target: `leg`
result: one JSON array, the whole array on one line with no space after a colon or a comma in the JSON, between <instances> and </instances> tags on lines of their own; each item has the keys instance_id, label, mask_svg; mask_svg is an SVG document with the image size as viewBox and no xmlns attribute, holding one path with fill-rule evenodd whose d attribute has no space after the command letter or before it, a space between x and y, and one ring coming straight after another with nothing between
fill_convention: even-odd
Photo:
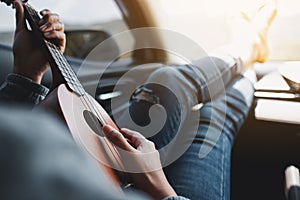
<instances>
[{"instance_id":1,"label":"leg","mask_svg":"<svg viewBox=\"0 0 300 200\"><path fill-rule=\"evenodd\" d=\"M134 129L144 133L144 127L151 123L151 116L149 116L149 109L156 104L160 104L165 110L167 114L167 118L161 130L157 133L146 134L148 138L155 142L157 149L159 149L166 174L170 182L178 194L195 199L220 199L229 197L229 192L230 154L234 136L238 131L243 122L246 117L252 101L253 91L252 84L245 78L239 77L232 82L231 81L236 75L230 70L234 69L227 63L218 59L214 64L219 70L227 72L227 76L216 76L218 81L209 81L212 83L223 83L228 79L227 87L226 91L219 91L217 96L213 98L211 102L206 103L200 111L191 109L195 105L199 102L200 91L210 95L208 89L212 86L200 87L205 81L214 80L213 72L209 71L208 74L199 68L195 69L195 66L181 67L177 68L171 67L167 67L159 70L151 75L145 85L134 94L130 108L130 113L132 118L140 127ZM121 126L128 127L127 119L123 116ZM207 66L207 60L203 59L203 63L198 60L198 66ZM158 112L154 120L160 117L165 112ZM214 73L224 75L225 73Z\"/></svg>"},{"instance_id":2,"label":"leg","mask_svg":"<svg viewBox=\"0 0 300 200\"><path fill-rule=\"evenodd\" d=\"M177 160L173 163L165 168L165 172L170 183L178 194L193 199L230 199L230 166L231 150L234 137L243 123L251 106L253 89L251 83L246 79L242 77L238 77L226 88L226 94L219 97L211 102L205 104L200 111L200 122L197 134L188 150ZM209 153L204 158L201 154L201 148L210 148L212 145L213 147ZM222 119L224 116L226 119L224 125ZM216 141L215 134L220 135ZM225 110L219 109L221 107L225 107Z\"/></svg>"},{"instance_id":3,"label":"leg","mask_svg":"<svg viewBox=\"0 0 300 200\"><path fill-rule=\"evenodd\" d=\"M225 93L225 88L239 71L240 63L235 60L231 59L229 63L215 57L208 57L197 61L194 64L180 67L164 67L152 73L144 85L136 91L132 97L129 112L125 111L123 115L116 120L120 127L126 127L141 132L147 137L157 141L158 149L166 146L174 137L174 133L181 132L180 137L193 138L199 124L199 112L194 111L193 107L200 103L209 101ZM163 143L159 134L168 135L168 139ZM184 143L179 146L186 146ZM187 133L191 136L186 137ZM163 154L166 152L160 152Z\"/></svg>"},{"instance_id":4,"label":"leg","mask_svg":"<svg viewBox=\"0 0 300 200\"><path fill-rule=\"evenodd\" d=\"M233 66L219 59L215 58L205 58L191 65L175 68L169 67L161 69L151 75L145 85L138 90L133 96L130 108L130 114L132 118L140 127L127 125L126 117L122 118L121 126L126 126L144 133L144 128L154 121L158 122L162 115L168 114L161 129L158 133L154 132L145 135L155 143L160 152L163 166L168 179L178 194L193 199L230 199L230 160L232 144L235 136L247 116L253 97L253 88L251 83L246 78L239 76L235 78L236 74L243 70L239 64L238 60L233 60ZM239 46L242 50L245 46L247 50L245 57L241 57L244 63L251 65L253 62L263 60L260 49L255 48L256 44L252 45L253 41L249 41L250 45ZM158 109L155 115L149 113L153 107L159 103L165 110ZM206 102L203 108L197 111L194 106L200 102ZM215 61L211 66L210 59ZM261 39L259 43L264 43ZM263 33L258 31L259 34Z\"/></svg>"}]
</instances>

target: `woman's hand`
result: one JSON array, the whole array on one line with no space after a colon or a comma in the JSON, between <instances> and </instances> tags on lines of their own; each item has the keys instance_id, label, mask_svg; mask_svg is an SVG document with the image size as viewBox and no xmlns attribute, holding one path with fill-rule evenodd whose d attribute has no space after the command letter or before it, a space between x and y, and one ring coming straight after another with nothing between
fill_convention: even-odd
<instances>
[{"instance_id":1,"label":"woman's hand","mask_svg":"<svg viewBox=\"0 0 300 200\"><path fill-rule=\"evenodd\" d=\"M112 143L118 147L121 157L122 162L125 168L126 172L130 172L130 174L134 182L135 186L147 193L155 199L162 199L166 197L173 196L177 196L175 192L168 182L162 169L159 154L155 147L154 143L146 139L144 136L137 132L122 128L120 132L110 126L105 125L103 128L103 131L105 135Z\"/></svg>"},{"instance_id":2,"label":"woman's hand","mask_svg":"<svg viewBox=\"0 0 300 200\"><path fill-rule=\"evenodd\" d=\"M24 9L21 0L15 0L14 3L16 10L16 29L15 33L13 49L14 57L14 66L13 71L14 73L22 75L31 79L37 83L40 83L44 73L48 70L50 66L42 50L40 45L32 32L28 30L24 14ZM39 23L41 33L43 34L45 38L49 39L61 49L63 52L65 48L66 38L64 32L64 25L60 21L59 15L51 13L49 10L42 10L40 13L42 17Z\"/></svg>"}]
</instances>

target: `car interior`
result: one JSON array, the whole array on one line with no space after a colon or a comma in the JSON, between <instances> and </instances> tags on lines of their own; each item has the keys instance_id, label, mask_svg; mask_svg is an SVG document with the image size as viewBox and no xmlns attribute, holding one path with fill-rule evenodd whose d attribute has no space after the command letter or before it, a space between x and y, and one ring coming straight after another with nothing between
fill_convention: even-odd
<instances>
[{"instance_id":1,"label":"car interior","mask_svg":"<svg viewBox=\"0 0 300 200\"><path fill-rule=\"evenodd\" d=\"M228 0L220 2L216 0L192 0L188 1L172 0L153 1L149 0L138 0L133 3L131 0L88 0L85 8L81 6L79 1L59 3L41 2L33 0L29 2L39 8L48 7L61 15L66 25L67 47L65 54L69 62L85 88L108 112L112 114L111 102L116 99L120 108L127 105L124 98L126 89L138 87L139 82L146 79L148 74L166 64L180 63L183 61L172 54L155 48L141 49L135 49L135 40L137 36L128 34L128 30L146 27L157 27L173 31L183 35L209 51L228 42L231 38L230 21L232 14L247 9L250 14L262 2L258 0L243 2L236 0ZM300 42L300 27L298 23L300 19L299 2L295 0L279 1L278 15L270 31L269 40L271 53L267 62L254 65L258 80L255 86L255 95L252 107L247 120L237 136L232 152L231 185L231 200L269 199L278 200L286 199L285 188L285 169L291 165L300 167ZM13 61L12 45L13 35L13 22L8 20L9 25L0 25L0 84L4 81L6 75L11 72ZM168 40L160 35L153 33L144 36L146 41L155 40L163 46L168 46ZM13 11L4 5L0 5L0 18L8 17L13 18ZM43 84L49 87L51 83L51 74L49 70L43 80ZM133 76L124 76L133 69L140 75L138 82ZM81 16L72 15L71 9L77 9L82 11ZM117 38L125 32L127 42L122 42ZM191 60L198 58L194 51L188 55ZM68 9L64 9L63 3L73 4ZM83 13L95 13L88 17ZM100 10L96 13L92 5ZM114 88L117 83L118 89Z\"/></svg>"}]
</instances>

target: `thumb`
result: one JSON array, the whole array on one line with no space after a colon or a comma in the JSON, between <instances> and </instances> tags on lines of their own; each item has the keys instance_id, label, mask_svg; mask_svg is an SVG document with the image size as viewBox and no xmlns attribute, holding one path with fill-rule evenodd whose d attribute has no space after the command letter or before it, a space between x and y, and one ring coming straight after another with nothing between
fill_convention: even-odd
<instances>
[{"instance_id":1,"label":"thumb","mask_svg":"<svg viewBox=\"0 0 300 200\"><path fill-rule=\"evenodd\" d=\"M14 3L14 4L16 11L16 32L18 32L24 29L26 29L26 24L24 12L23 3L19 0L15 0Z\"/></svg>"},{"instance_id":2,"label":"thumb","mask_svg":"<svg viewBox=\"0 0 300 200\"><path fill-rule=\"evenodd\" d=\"M112 143L118 147L128 151L135 151L135 149L130 145L126 139L120 132L108 125L104 125L102 129L104 134L105 134L106 138Z\"/></svg>"}]
</instances>

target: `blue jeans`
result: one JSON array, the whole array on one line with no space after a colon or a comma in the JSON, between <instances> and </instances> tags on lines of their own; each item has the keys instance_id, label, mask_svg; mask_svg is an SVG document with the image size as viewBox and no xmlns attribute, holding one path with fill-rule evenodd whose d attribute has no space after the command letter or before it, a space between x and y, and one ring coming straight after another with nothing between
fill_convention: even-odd
<instances>
[{"instance_id":1,"label":"blue jeans","mask_svg":"<svg viewBox=\"0 0 300 200\"><path fill-rule=\"evenodd\" d=\"M235 136L246 118L253 99L253 87L250 81L239 74L241 67L240 61L229 62L213 57L209 57L200 60L191 65L176 67L167 67L159 69L150 75L146 83L137 90L132 96L129 111L131 119L124 115L118 121L120 126L134 129L143 133L156 144L156 148L160 151L162 163L167 177L177 194L192 199L230 199L230 168L231 150ZM152 131L157 126L162 126L159 130ZM201 108L200 103L204 103Z\"/></svg>"}]
</instances>

